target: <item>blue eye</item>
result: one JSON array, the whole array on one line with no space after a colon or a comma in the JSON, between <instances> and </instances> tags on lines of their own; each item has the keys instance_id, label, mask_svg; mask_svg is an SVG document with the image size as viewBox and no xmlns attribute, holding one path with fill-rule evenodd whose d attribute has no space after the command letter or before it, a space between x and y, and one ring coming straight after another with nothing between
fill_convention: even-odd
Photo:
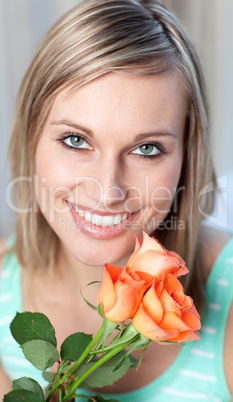
<instances>
[{"instance_id":1,"label":"blue eye","mask_svg":"<svg viewBox=\"0 0 233 402\"><path fill-rule=\"evenodd\" d=\"M149 144L143 144L140 146L136 148L131 152L134 154L136 154L142 156L150 157L159 155L161 152L158 148L157 146L147 143Z\"/></svg>"},{"instance_id":2,"label":"blue eye","mask_svg":"<svg viewBox=\"0 0 233 402\"><path fill-rule=\"evenodd\" d=\"M69 135L62 139L62 142L67 146L71 148L82 149L91 149L90 145L81 137L77 135Z\"/></svg>"}]
</instances>

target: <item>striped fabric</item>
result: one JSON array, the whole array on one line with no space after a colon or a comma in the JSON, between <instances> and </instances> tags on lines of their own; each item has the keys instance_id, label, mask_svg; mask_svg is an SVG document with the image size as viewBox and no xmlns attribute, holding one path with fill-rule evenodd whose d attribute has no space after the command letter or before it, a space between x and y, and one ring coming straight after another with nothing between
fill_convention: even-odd
<instances>
[{"instance_id":1,"label":"striped fabric","mask_svg":"<svg viewBox=\"0 0 233 402\"><path fill-rule=\"evenodd\" d=\"M233 294L233 239L230 240L219 256L208 279L206 311L202 319L201 340L187 343L182 349L177 358L166 372L150 384L138 390L123 394L112 395L106 394L106 397L114 397L122 402L177 402L183 401L230 402L232 399L227 386L224 371L223 354L225 331L228 313L232 302ZM14 255L10 254L6 257L2 277L2 289L0 293L0 354L4 368L10 377L14 378L26 375L33 377L44 386L45 382L41 379L41 374L30 365L24 358L19 348L10 337L9 324L16 311L22 311L22 302L20 286L20 268ZM87 400L79 398L79 402Z\"/></svg>"}]
</instances>

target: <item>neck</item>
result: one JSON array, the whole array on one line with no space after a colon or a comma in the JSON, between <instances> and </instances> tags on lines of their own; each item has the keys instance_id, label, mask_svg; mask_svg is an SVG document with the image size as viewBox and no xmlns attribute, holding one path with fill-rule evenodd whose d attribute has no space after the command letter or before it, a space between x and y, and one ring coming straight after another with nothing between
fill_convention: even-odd
<instances>
[{"instance_id":1,"label":"neck","mask_svg":"<svg viewBox=\"0 0 233 402\"><path fill-rule=\"evenodd\" d=\"M80 289L84 295L91 303L96 304L97 296L100 288L100 284L95 284L88 286L92 281L102 282L103 278L103 270L104 266L95 266L86 264L79 260L73 257L64 244L60 244L58 248L58 252L57 256L52 273L52 280L63 284L63 286L67 285L70 291L77 292L77 296L80 297ZM118 261L115 265L122 267L124 267L128 260L129 256L125 256L122 260Z\"/></svg>"}]
</instances>

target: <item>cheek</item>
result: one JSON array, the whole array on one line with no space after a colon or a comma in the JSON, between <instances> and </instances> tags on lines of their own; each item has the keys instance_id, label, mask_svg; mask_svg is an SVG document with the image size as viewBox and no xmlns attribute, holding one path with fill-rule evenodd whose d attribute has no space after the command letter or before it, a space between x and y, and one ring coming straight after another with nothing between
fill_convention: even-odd
<instances>
[{"instance_id":1,"label":"cheek","mask_svg":"<svg viewBox=\"0 0 233 402\"><path fill-rule=\"evenodd\" d=\"M146 205L154 211L154 213L158 213L167 215L170 211L170 208L174 200L175 195L177 190L177 186L180 178L181 166L181 162L177 160L177 163L170 169L164 166L164 168L155 173L148 176L147 182L148 191L147 189L147 194L144 194L144 201Z\"/></svg>"},{"instance_id":2,"label":"cheek","mask_svg":"<svg viewBox=\"0 0 233 402\"><path fill-rule=\"evenodd\" d=\"M54 186L49 184L46 180L48 180L43 176L41 179L38 175L35 178L35 193L37 201L41 211L49 222L53 221L55 216L57 213L62 214L68 212L68 208L66 203L66 199L71 198L71 192L70 188L64 185Z\"/></svg>"},{"instance_id":3,"label":"cheek","mask_svg":"<svg viewBox=\"0 0 233 402\"><path fill-rule=\"evenodd\" d=\"M36 152L35 157L35 172L39 179L41 181L45 183L47 187L51 187L51 189L55 189L63 186L67 188L72 188L75 183L75 170L70 157L65 159L62 153L58 153L57 148L46 136L42 134L42 136L38 143Z\"/></svg>"},{"instance_id":4,"label":"cheek","mask_svg":"<svg viewBox=\"0 0 233 402\"><path fill-rule=\"evenodd\" d=\"M65 201L71 194L72 182L69 178L70 177L65 170L61 168L61 164L56 161L48 151L48 147L44 147L43 138L39 143L36 151L35 160L35 171L34 188L37 201L41 211L49 222L53 221L56 212L61 213L66 212L67 208Z\"/></svg>"}]
</instances>

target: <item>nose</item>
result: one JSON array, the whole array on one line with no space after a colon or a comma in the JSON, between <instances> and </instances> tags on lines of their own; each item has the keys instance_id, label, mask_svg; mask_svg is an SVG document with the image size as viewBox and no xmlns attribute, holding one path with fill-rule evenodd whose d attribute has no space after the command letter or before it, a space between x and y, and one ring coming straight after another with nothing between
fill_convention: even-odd
<instances>
[{"instance_id":1,"label":"nose","mask_svg":"<svg viewBox=\"0 0 233 402\"><path fill-rule=\"evenodd\" d=\"M91 175L88 179L84 181L85 192L89 199L95 202L95 206L97 202L99 207L107 211L111 210L113 213L114 209L114 205L116 207L125 200L127 192L127 188L124 184L124 169L123 165L119 159L113 157L113 155L109 155L108 157L104 157L95 164L92 171Z\"/></svg>"}]
</instances>

